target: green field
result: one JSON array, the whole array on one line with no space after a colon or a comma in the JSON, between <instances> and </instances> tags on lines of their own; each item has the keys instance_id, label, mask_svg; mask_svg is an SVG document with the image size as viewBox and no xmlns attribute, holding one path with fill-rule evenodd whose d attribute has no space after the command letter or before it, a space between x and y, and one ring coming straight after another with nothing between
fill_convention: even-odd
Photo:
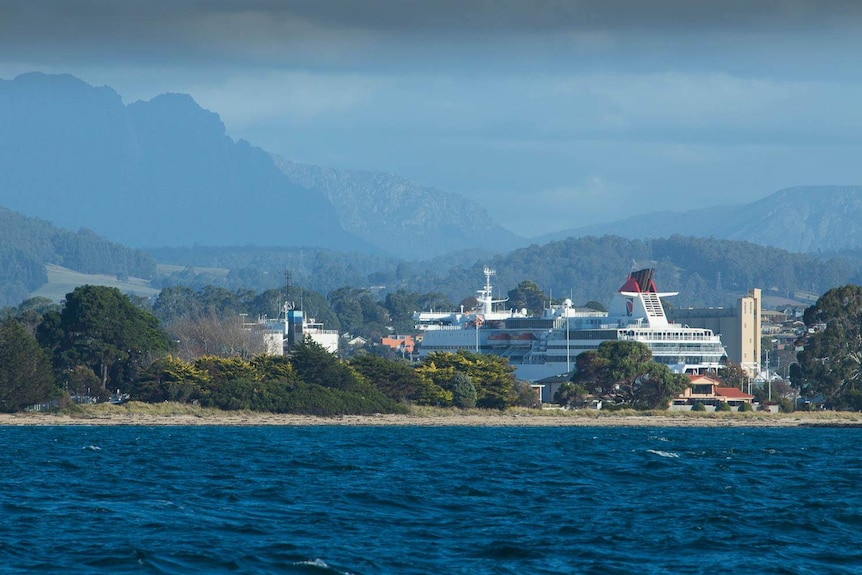
<instances>
[{"instance_id":1,"label":"green field","mask_svg":"<svg viewBox=\"0 0 862 575\"><path fill-rule=\"evenodd\" d=\"M30 294L30 297L42 296L58 302L65 298L66 294L71 292L77 287L83 285L100 285L119 288L121 292L147 297L159 294L159 290L151 287L148 280L137 278L130 278L125 281L119 281L116 276L79 273L57 265L47 264L46 269L48 277L48 282Z\"/></svg>"},{"instance_id":2,"label":"green field","mask_svg":"<svg viewBox=\"0 0 862 575\"><path fill-rule=\"evenodd\" d=\"M156 267L158 275L167 275L176 272L180 272L188 267L192 267L196 273L204 273L221 278L227 277L230 270L225 268L191 266L174 265L172 264L163 264L159 263Z\"/></svg>"}]
</instances>

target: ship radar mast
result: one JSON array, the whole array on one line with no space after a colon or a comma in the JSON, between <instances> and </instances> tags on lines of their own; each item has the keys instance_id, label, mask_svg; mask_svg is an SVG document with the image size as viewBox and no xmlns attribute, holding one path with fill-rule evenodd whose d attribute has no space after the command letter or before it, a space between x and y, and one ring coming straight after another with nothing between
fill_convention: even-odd
<instances>
[{"instance_id":1,"label":"ship radar mast","mask_svg":"<svg viewBox=\"0 0 862 575\"><path fill-rule=\"evenodd\" d=\"M484 274L486 279L484 287L478 291L480 297L478 298L480 311L487 316L493 312L493 304L502 303L508 301L508 298L496 300L493 299L493 291L491 281L491 277L496 274L496 271L486 266L484 269Z\"/></svg>"}]
</instances>

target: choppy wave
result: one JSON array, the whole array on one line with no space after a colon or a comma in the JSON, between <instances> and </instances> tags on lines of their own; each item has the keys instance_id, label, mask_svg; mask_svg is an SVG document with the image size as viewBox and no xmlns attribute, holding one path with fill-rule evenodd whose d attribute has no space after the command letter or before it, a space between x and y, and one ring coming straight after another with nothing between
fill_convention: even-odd
<instances>
[{"instance_id":1,"label":"choppy wave","mask_svg":"<svg viewBox=\"0 0 862 575\"><path fill-rule=\"evenodd\" d=\"M0 428L0 573L203 573L400 574L703 573L721 570L737 573L862 573L862 507L859 502L862 458L855 429L684 429L614 428L206 427L196 428L96 427Z\"/></svg>"}]
</instances>

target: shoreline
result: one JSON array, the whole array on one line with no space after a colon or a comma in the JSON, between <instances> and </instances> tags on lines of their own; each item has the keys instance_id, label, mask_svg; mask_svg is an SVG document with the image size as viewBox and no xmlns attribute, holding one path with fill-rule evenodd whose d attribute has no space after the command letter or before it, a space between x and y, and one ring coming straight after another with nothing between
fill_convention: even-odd
<instances>
[{"instance_id":1,"label":"shoreline","mask_svg":"<svg viewBox=\"0 0 862 575\"><path fill-rule=\"evenodd\" d=\"M115 425L130 426L421 426L432 427L455 426L478 427L766 427L862 427L862 413L844 412L806 412L783 414L749 413L719 414L694 414L690 412L666 413L639 413L635 412L602 414L597 412L474 412L462 413L444 410L406 414L350 415L327 417L305 415L250 412L227 412L189 409L161 412L140 408L128 409L123 406L100 406L73 412L0 414L0 426L97 426Z\"/></svg>"}]
</instances>

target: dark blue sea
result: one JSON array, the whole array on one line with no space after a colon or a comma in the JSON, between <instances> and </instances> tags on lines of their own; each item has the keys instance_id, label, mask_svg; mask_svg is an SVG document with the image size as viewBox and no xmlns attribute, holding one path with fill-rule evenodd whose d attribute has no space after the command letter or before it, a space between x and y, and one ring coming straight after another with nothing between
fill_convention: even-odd
<instances>
[{"instance_id":1,"label":"dark blue sea","mask_svg":"<svg viewBox=\"0 0 862 575\"><path fill-rule=\"evenodd\" d=\"M862 573L862 429L561 428L297 427L0 427L0 572L77 574L176 573L401 574L548 574L771 573L802 574Z\"/></svg>"}]
</instances>

